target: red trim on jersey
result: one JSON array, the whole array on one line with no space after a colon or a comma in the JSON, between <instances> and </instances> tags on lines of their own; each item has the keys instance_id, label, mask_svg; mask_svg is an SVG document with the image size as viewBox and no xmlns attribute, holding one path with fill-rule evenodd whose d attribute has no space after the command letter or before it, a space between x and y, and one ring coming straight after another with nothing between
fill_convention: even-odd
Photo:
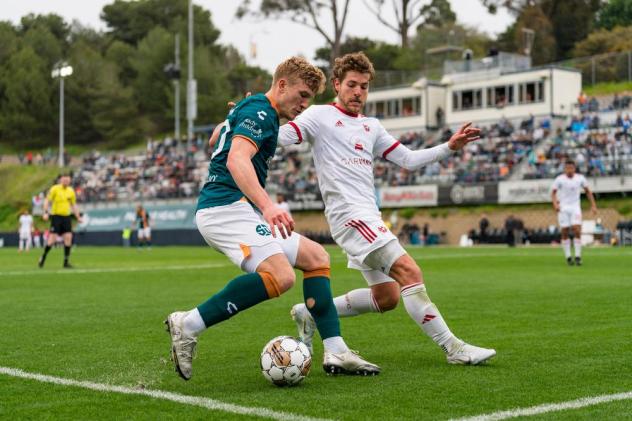
<instances>
[{"instance_id":1,"label":"red trim on jersey","mask_svg":"<svg viewBox=\"0 0 632 421\"><path fill-rule=\"evenodd\" d=\"M376 238L377 238L377 236L374 232L364 221L360 220L356 221L363 226L370 234Z\"/></svg>"},{"instance_id":2,"label":"red trim on jersey","mask_svg":"<svg viewBox=\"0 0 632 421\"><path fill-rule=\"evenodd\" d=\"M383 153L382 158L384 158L385 159L387 155L391 152L398 146L401 144L399 141L397 141L392 145Z\"/></svg>"},{"instance_id":3,"label":"red trim on jersey","mask_svg":"<svg viewBox=\"0 0 632 421\"><path fill-rule=\"evenodd\" d=\"M298 144L302 143L303 139L302 134L299 127L293 121L289 121L288 124L292 126L295 130L297 134L299 139L298 142L295 143Z\"/></svg>"},{"instance_id":4,"label":"red trim on jersey","mask_svg":"<svg viewBox=\"0 0 632 421\"><path fill-rule=\"evenodd\" d=\"M334 102L329 105L331 105L338 109L341 112L348 116L356 118L360 116L360 114L353 113L348 111L341 107L335 102Z\"/></svg>"},{"instance_id":5,"label":"red trim on jersey","mask_svg":"<svg viewBox=\"0 0 632 421\"><path fill-rule=\"evenodd\" d=\"M355 221L351 220L346 225L354 228L370 243L372 243L375 239L367 232Z\"/></svg>"}]
</instances>

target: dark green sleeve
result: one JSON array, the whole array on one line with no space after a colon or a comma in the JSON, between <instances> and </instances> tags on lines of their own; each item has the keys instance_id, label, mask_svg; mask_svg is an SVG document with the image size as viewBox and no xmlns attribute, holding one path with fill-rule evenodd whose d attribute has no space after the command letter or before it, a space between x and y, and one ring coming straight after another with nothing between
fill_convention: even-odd
<instances>
[{"instance_id":1,"label":"dark green sleeve","mask_svg":"<svg viewBox=\"0 0 632 421\"><path fill-rule=\"evenodd\" d=\"M233 123L233 137L238 136L244 137L250 140L260 149L264 141L269 138L274 129L273 124L274 117L270 110L259 109L255 106L251 106L240 110Z\"/></svg>"}]
</instances>

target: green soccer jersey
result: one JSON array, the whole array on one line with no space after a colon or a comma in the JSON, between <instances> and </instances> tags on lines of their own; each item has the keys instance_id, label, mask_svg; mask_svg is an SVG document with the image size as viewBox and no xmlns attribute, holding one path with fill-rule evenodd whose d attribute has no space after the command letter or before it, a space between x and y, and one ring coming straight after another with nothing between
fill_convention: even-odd
<instances>
[{"instance_id":1,"label":"green soccer jersey","mask_svg":"<svg viewBox=\"0 0 632 421\"><path fill-rule=\"evenodd\" d=\"M240 191L227 167L227 158L234 137L239 136L249 139L258 149L251 161L253 165L260 185L265 188L269 161L271 160L275 153L279 128L278 114L268 99L264 94L257 94L244 99L233 108L229 113L213 151L209 165L208 178L201 191L198 199L197 210L231 204L243 198L244 194Z\"/></svg>"}]
</instances>

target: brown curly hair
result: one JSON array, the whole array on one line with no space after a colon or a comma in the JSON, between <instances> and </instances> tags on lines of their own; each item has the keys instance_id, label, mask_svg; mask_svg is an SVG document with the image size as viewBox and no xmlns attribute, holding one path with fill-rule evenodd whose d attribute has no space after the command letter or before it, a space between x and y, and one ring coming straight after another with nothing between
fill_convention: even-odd
<instances>
[{"instance_id":1,"label":"brown curly hair","mask_svg":"<svg viewBox=\"0 0 632 421\"><path fill-rule=\"evenodd\" d=\"M367 73L371 76L369 80L373 80L375 73L373 65L368 57L362 52L357 52L355 53L350 53L335 59L331 80L337 79L341 82L349 71L355 71L359 73Z\"/></svg>"},{"instance_id":2,"label":"brown curly hair","mask_svg":"<svg viewBox=\"0 0 632 421\"><path fill-rule=\"evenodd\" d=\"M322 93L324 91L326 78L322 70L310 63L305 59L301 57L293 56L278 65L274 73L273 82L274 83L283 78L288 79L292 83L301 80L306 84L313 93L318 94Z\"/></svg>"}]
</instances>

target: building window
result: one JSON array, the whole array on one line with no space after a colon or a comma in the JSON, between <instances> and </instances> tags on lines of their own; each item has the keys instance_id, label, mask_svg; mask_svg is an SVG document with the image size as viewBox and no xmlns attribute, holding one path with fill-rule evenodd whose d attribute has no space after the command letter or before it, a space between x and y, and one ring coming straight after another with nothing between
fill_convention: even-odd
<instances>
[{"instance_id":1,"label":"building window","mask_svg":"<svg viewBox=\"0 0 632 421\"><path fill-rule=\"evenodd\" d=\"M514 89L513 85L503 85L487 88L487 107L493 108L494 107L501 108L507 105L514 105L514 97L513 93Z\"/></svg>"},{"instance_id":2,"label":"building window","mask_svg":"<svg viewBox=\"0 0 632 421\"><path fill-rule=\"evenodd\" d=\"M384 118L385 116L385 104L383 101L379 101L375 103L375 117L378 118Z\"/></svg>"},{"instance_id":3,"label":"building window","mask_svg":"<svg viewBox=\"0 0 632 421\"><path fill-rule=\"evenodd\" d=\"M477 109L482 108L482 89L477 89L475 90L468 90L458 91L453 93L453 110L457 111L460 110L466 110Z\"/></svg>"},{"instance_id":4,"label":"building window","mask_svg":"<svg viewBox=\"0 0 632 421\"><path fill-rule=\"evenodd\" d=\"M421 97L409 97L402 99L402 116L406 117L407 116L421 115Z\"/></svg>"},{"instance_id":5,"label":"building window","mask_svg":"<svg viewBox=\"0 0 632 421\"><path fill-rule=\"evenodd\" d=\"M398 99L393 99L395 100L390 100L386 103L388 104L388 108L387 117L399 117L400 115L400 100Z\"/></svg>"},{"instance_id":6,"label":"building window","mask_svg":"<svg viewBox=\"0 0 632 421\"><path fill-rule=\"evenodd\" d=\"M532 82L524 83L519 86L519 101L521 104L525 104L537 102L544 102L544 84L542 80L537 82Z\"/></svg>"},{"instance_id":7,"label":"building window","mask_svg":"<svg viewBox=\"0 0 632 421\"><path fill-rule=\"evenodd\" d=\"M374 117L375 115L375 103L373 102L367 102L366 104L365 113L367 116Z\"/></svg>"}]
</instances>

